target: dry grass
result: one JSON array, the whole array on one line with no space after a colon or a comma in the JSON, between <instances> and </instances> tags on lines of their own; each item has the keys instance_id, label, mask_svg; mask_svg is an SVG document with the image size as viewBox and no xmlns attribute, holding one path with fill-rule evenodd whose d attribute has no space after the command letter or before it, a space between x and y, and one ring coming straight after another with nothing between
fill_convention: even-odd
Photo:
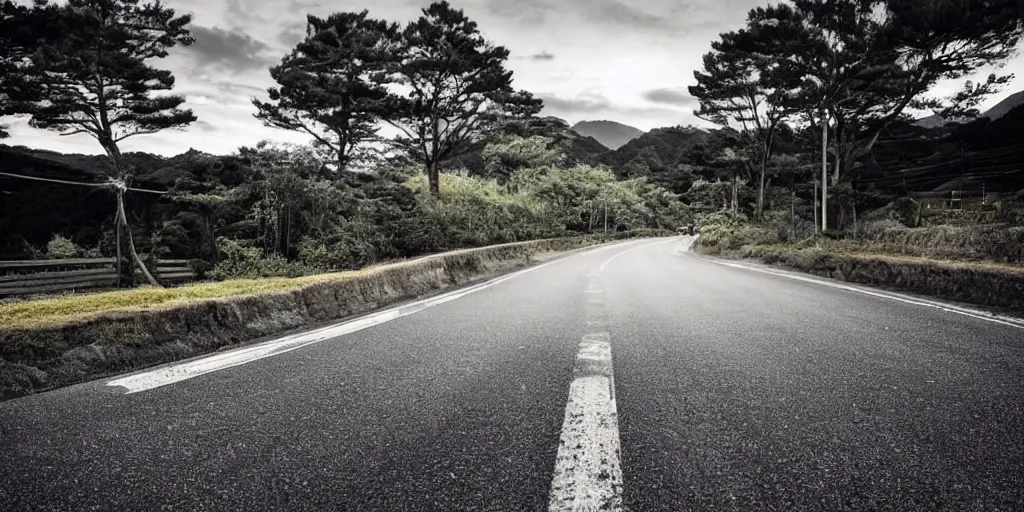
<instances>
[{"instance_id":1,"label":"dry grass","mask_svg":"<svg viewBox=\"0 0 1024 512\"><path fill-rule=\"evenodd\" d=\"M88 318L98 313L113 313L151 310L155 308L177 307L201 300L253 295L294 290L310 285L345 279L370 271L366 270L333 273L291 278L238 279L212 283L201 283L173 288L143 287L127 290L82 294L76 294L4 303L0 305L0 328L26 327L73 321Z\"/></svg>"}]
</instances>

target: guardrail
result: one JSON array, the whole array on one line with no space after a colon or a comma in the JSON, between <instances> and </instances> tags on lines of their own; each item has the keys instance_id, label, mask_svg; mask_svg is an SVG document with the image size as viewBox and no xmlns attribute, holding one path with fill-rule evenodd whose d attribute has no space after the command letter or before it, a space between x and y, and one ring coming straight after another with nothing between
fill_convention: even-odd
<instances>
[{"instance_id":1,"label":"guardrail","mask_svg":"<svg viewBox=\"0 0 1024 512\"><path fill-rule=\"evenodd\" d=\"M0 261L0 296L13 296L115 288L118 286L118 272L115 266L115 258L76 258L70 259L30 260ZM163 284L178 284L193 280L196 276L189 264L189 260L159 260L154 277ZM141 273L136 269L136 276Z\"/></svg>"}]
</instances>

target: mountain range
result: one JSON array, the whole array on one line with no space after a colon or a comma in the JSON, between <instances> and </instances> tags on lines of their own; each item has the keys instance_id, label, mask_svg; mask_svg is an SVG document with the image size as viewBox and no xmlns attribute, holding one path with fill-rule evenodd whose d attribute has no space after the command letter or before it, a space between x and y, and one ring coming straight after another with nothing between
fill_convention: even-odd
<instances>
[{"instance_id":1,"label":"mountain range","mask_svg":"<svg viewBox=\"0 0 1024 512\"><path fill-rule=\"evenodd\" d=\"M618 149L629 142L644 134L645 132L634 127L612 121L604 120L596 121L582 121L577 123L571 127L573 131L585 137L591 137L595 139L607 148L614 150Z\"/></svg>"}]
</instances>

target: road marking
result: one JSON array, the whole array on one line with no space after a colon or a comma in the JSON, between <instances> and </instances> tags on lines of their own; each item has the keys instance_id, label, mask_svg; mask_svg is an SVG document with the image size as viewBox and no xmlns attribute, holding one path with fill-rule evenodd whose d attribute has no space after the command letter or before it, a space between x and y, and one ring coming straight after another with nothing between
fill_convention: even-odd
<instances>
[{"instance_id":1,"label":"road marking","mask_svg":"<svg viewBox=\"0 0 1024 512\"><path fill-rule=\"evenodd\" d=\"M531 267L472 286L456 290L434 297L395 307L329 326L282 337L242 348L189 361L167 365L109 381L106 385L125 387L127 395L160 387L228 368L241 365L301 348L311 344L355 332L427 309L491 287L528 272L540 269L565 260L562 258ZM619 244L588 249L581 252L595 252L619 246Z\"/></svg>"},{"instance_id":2,"label":"road marking","mask_svg":"<svg viewBox=\"0 0 1024 512\"><path fill-rule=\"evenodd\" d=\"M945 312L949 312L1020 329L1024 329L1024 320L1007 317L996 317L983 311L970 309L907 296L889 292L880 292L827 281L754 267L737 263L720 261L709 259L707 260L720 265L749 270L805 282L812 283L829 287L897 301L905 303L938 309Z\"/></svg>"},{"instance_id":3,"label":"road marking","mask_svg":"<svg viewBox=\"0 0 1024 512\"><path fill-rule=\"evenodd\" d=\"M597 270L597 274L600 274L606 267L610 263L619 257L635 250L654 245L677 241L678 240L674 237L668 240L660 240L635 246L615 254L606 260Z\"/></svg>"},{"instance_id":4,"label":"road marking","mask_svg":"<svg viewBox=\"0 0 1024 512\"><path fill-rule=\"evenodd\" d=\"M576 511L622 511L622 474L620 462L620 445L609 336L607 332L587 334L580 343L574 370L574 379L571 385L563 422L549 500L549 512Z\"/></svg>"}]
</instances>

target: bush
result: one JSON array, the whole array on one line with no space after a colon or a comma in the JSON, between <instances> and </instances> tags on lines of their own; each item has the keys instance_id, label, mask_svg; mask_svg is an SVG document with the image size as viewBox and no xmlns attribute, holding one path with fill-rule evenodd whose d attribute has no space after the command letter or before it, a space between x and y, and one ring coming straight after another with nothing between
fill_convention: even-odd
<instances>
[{"instance_id":1,"label":"bush","mask_svg":"<svg viewBox=\"0 0 1024 512\"><path fill-rule=\"evenodd\" d=\"M317 268L299 263L290 262L278 255L264 256L262 250L221 236L217 241L218 248L221 253L221 258L214 268L212 278L220 280L229 278L282 277L296 277L316 272Z\"/></svg>"},{"instance_id":2,"label":"bush","mask_svg":"<svg viewBox=\"0 0 1024 512\"><path fill-rule=\"evenodd\" d=\"M698 215L697 223L700 228L700 236L697 241L696 246L699 251L709 254L717 254L741 249L745 245L755 245L777 243L781 241L777 230L752 226L749 220L744 214L724 211L707 214Z\"/></svg>"},{"instance_id":3,"label":"bush","mask_svg":"<svg viewBox=\"0 0 1024 512\"><path fill-rule=\"evenodd\" d=\"M888 219L876 220L867 222L863 222L858 225L857 235L863 237L874 237L888 230L904 228L904 226L894 219Z\"/></svg>"},{"instance_id":4,"label":"bush","mask_svg":"<svg viewBox=\"0 0 1024 512\"><path fill-rule=\"evenodd\" d=\"M58 259L73 258L79 254L81 250L75 243L59 234L57 234L47 243L47 257L51 259Z\"/></svg>"},{"instance_id":5,"label":"bush","mask_svg":"<svg viewBox=\"0 0 1024 512\"><path fill-rule=\"evenodd\" d=\"M920 203L909 197L901 197L893 202L893 209L897 220L906 226L915 227L920 225L921 214L922 210Z\"/></svg>"},{"instance_id":6,"label":"bush","mask_svg":"<svg viewBox=\"0 0 1024 512\"><path fill-rule=\"evenodd\" d=\"M536 197L511 191L493 180L446 173L442 178L440 199L429 196L425 178L421 175L411 179L408 184L415 192L419 200L429 244L437 251L461 248L482 246L559 236L563 230L551 207Z\"/></svg>"}]
</instances>

